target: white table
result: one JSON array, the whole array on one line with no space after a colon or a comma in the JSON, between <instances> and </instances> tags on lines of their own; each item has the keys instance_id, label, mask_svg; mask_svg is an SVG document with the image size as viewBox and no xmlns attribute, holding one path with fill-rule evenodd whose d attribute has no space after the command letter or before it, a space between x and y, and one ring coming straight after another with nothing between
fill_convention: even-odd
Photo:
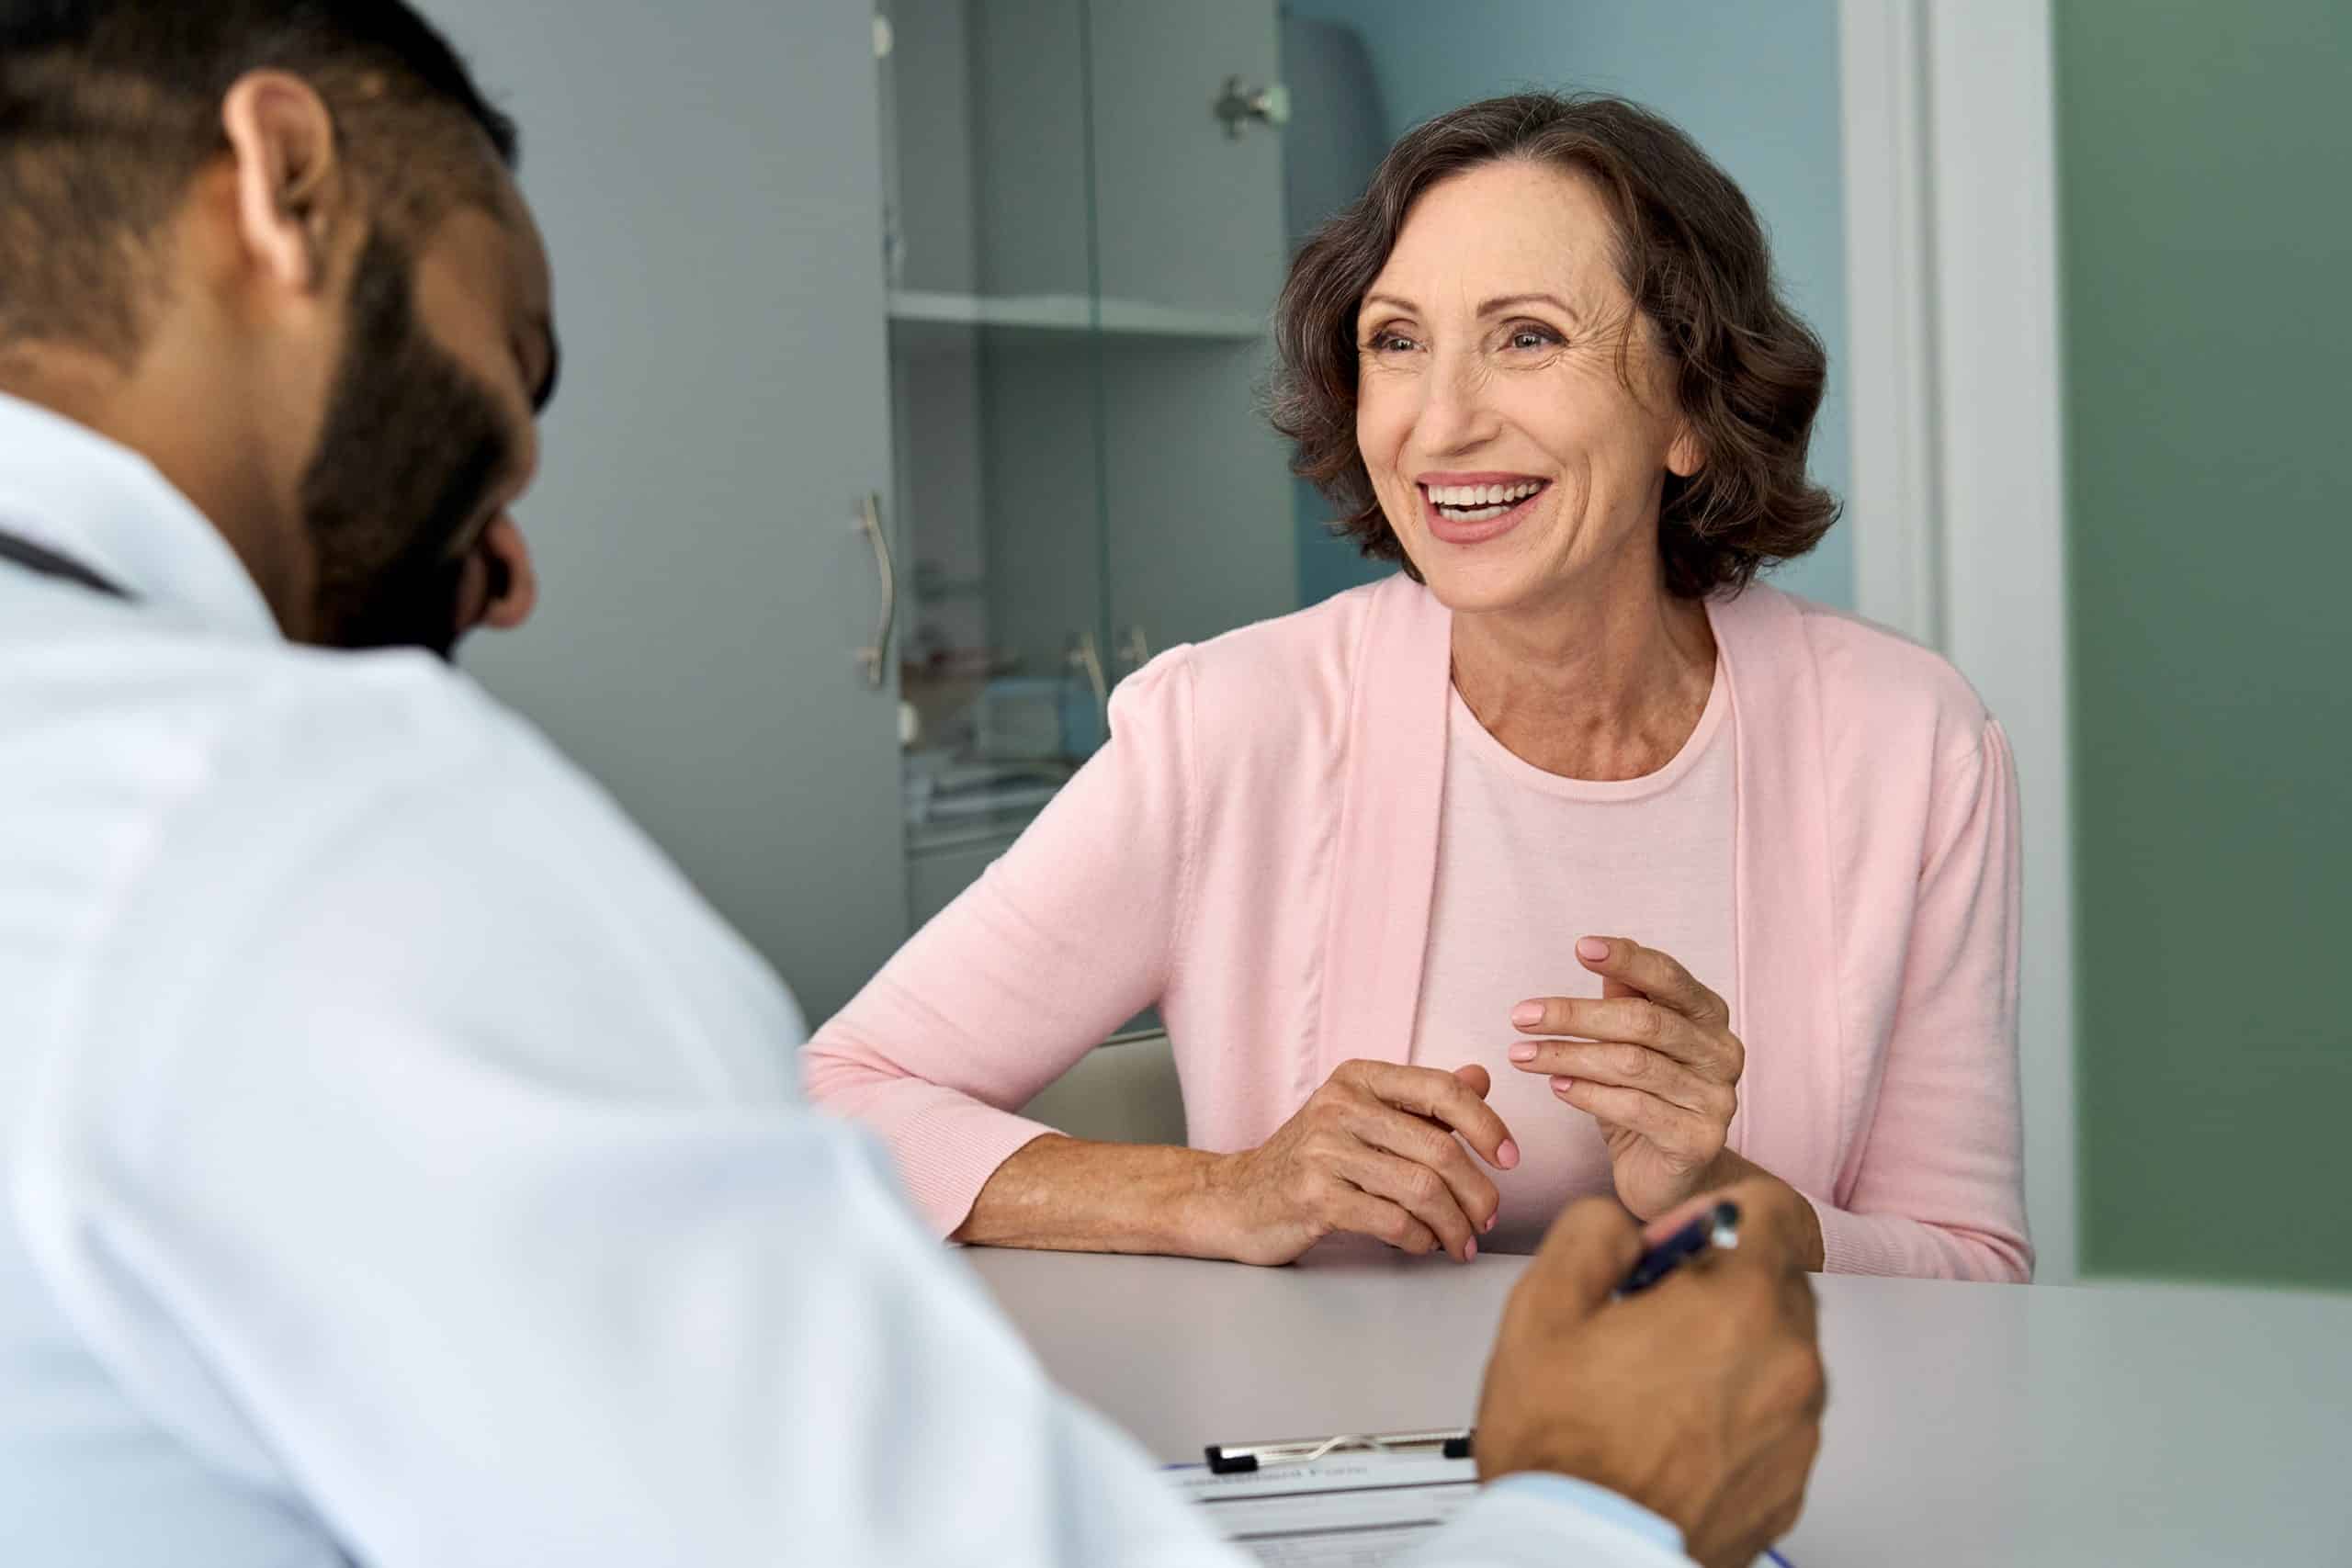
<instances>
[{"instance_id":1,"label":"white table","mask_svg":"<svg viewBox=\"0 0 2352 1568\"><path fill-rule=\"evenodd\" d=\"M1832 1404L1804 1520L1782 1548L1799 1568L1871 1564L2352 1565L2352 1296L2164 1286L2025 1288L1834 1277L1818 1280ZM1281 1270L1190 1261L973 1249L970 1260L1058 1382L1126 1428L1159 1459L1197 1461L1203 1443L1467 1424L1499 1308L1526 1259L1487 1256L1466 1267L1385 1252L1324 1249Z\"/></svg>"}]
</instances>

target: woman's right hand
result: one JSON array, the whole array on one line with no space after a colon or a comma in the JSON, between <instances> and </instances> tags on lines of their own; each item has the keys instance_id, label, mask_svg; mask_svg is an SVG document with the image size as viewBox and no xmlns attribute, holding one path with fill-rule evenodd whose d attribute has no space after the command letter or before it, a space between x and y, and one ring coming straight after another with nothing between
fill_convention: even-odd
<instances>
[{"instance_id":1,"label":"woman's right hand","mask_svg":"<svg viewBox=\"0 0 2352 1568\"><path fill-rule=\"evenodd\" d=\"M1300 1110L1259 1148L1218 1157L1204 1173L1209 1251L1240 1261L1269 1265L1291 1262L1328 1235L1345 1232L1372 1235L1416 1255L1440 1248L1464 1263L1476 1254L1476 1237L1493 1228L1500 1194L1464 1147L1464 1141L1498 1170L1515 1168L1520 1155L1502 1119L1484 1101L1491 1084L1486 1069L1473 1066L1453 1071L1356 1059L1340 1065Z\"/></svg>"}]
</instances>

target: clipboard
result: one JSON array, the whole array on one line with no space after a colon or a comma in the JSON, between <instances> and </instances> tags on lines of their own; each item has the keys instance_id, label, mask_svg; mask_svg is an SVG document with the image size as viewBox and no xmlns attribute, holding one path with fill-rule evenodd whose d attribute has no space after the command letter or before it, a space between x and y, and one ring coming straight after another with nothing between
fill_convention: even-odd
<instances>
[{"instance_id":1,"label":"clipboard","mask_svg":"<svg viewBox=\"0 0 2352 1568\"><path fill-rule=\"evenodd\" d=\"M1404 1559L1430 1534L1476 1496L1479 1485L1470 1431L1455 1428L1207 1445L1204 1463L1171 1466L1168 1472L1180 1494L1204 1509L1217 1532L1268 1568L1374 1568Z\"/></svg>"},{"instance_id":2,"label":"clipboard","mask_svg":"<svg viewBox=\"0 0 2352 1568\"><path fill-rule=\"evenodd\" d=\"M1213 1523L1228 1540L1256 1556L1263 1568L1380 1568L1401 1560L1478 1491L1473 1429L1457 1428L1206 1445L1204 1463L1167 1467L1181 1494L1208 1510ZM1793 1568L1777 1548L1766 1548L1757 1567Z\"/></svg>"},{"instance_id":3,"label":"clipboard","mask_svg":"<svg viewBox=\"0 0 2352 1568\"><path fill-rule=\"evenodd\" d=\"M1474 1457L1475 1434L1471 1428L1444 1428L1385 1434L1345 1434L1318 1438L1297 1438L1239 1444L1209 1444L1203 1449L1209 1472L1220 1475L1253 1472L1263 1466L1317 1462L1334 1453L1356 1451L1427 1455L1432 1451L1446 1460L1466 1460Z\"/></svg>"}]
</instances>

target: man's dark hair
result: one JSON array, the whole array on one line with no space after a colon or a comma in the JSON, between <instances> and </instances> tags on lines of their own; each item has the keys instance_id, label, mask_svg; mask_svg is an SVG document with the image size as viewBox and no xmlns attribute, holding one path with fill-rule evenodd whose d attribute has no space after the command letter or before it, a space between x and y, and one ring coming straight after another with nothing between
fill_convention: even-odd
<instances>
[{"instance_id":1,"label":"man's dark hair","mask_svg":"<svg viewBox=\"0 0 2352 1568\"><path fill-rule=\"evenodd\" d=\"M334 113L341 155L364 184L376 224L412 242L455 204L486 199L490 161L480 153L481 136L511 168L518 151L514 123L486 102L459 57L426 20L400 0L0 0L0 347L35 339L74 343L127 364L136 355L158 287L158 235L204 164L228 152L220 109L230 86L252 70L280 69L309 80Z\"/></svg>"}]
</instances>

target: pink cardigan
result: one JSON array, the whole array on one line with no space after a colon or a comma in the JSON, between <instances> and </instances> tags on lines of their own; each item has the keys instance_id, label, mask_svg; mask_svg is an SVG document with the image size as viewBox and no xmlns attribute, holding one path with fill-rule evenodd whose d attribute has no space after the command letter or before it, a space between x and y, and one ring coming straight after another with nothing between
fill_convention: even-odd
<instances>
[{"instance_id":1,"label":"pink cardigan","mask_svg":"<svg viewBox=\"0 0 2352 1568\"><path fill-rule=\"evenodd\" d=\"M982 879L917 934L805 1050L808 1093L883 1134L916 1201L940 1235L953 1233L994 1168L1046 1127L1012 1113L1125 1021L1156 1002L1173 1044L1193 1145L1226 1152L1261 1144L1343 1059L1404 1060L1412 1036L1433 887L1444 754L1450 615L1425 590L1400 575L1306 611L1166 653L1121 684L1113 702L1113 739ZM1820 1215L1830 1269L2023 1281L2032 1267L2023 1213L2016 1033L2018 887L2017 788L2004 733L1944 660L1883 630L1761 586L1709 606L1735 708L1736 1029L1748 1050L1730 1146L1808 1195Z\"/></svg>"}]
</instances>

